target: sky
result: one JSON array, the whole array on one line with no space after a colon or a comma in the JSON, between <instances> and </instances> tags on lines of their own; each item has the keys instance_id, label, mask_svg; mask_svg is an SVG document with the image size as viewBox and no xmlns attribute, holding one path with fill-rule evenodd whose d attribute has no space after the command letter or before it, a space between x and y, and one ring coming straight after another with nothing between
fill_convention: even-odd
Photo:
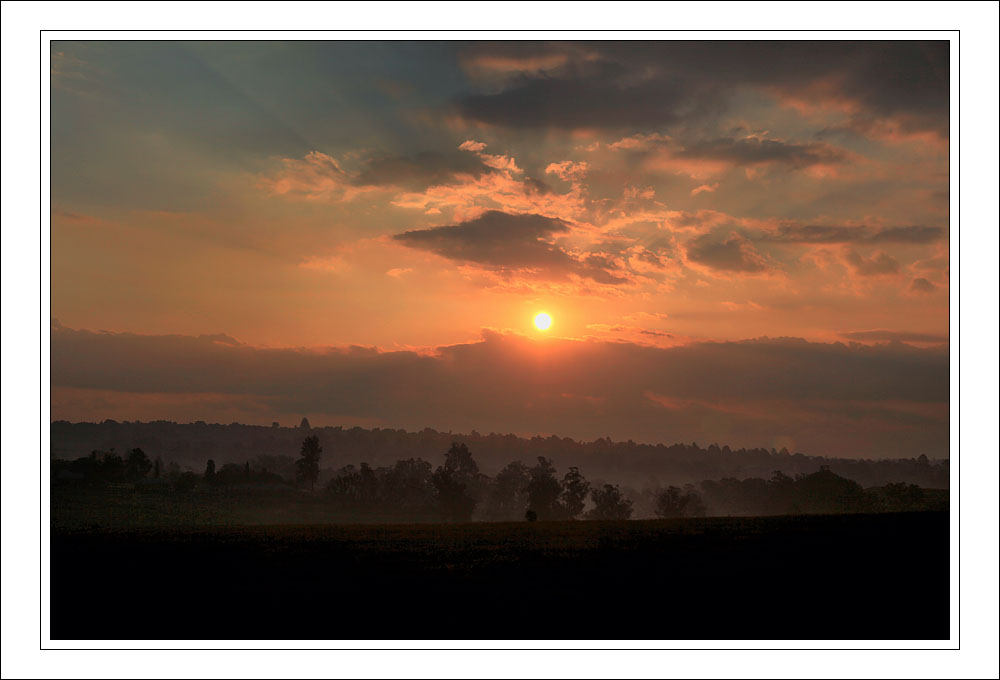
<instances>
[{"instance_id":1,"label":"sky","mask_svg":"<svg viewBox=\"0 0 1000 680\"><path fill-rule=\"evenodd\" d=\"M809 454L872 457L948 456L949 120L948 42L260 42L52 42L51 53L52 419L298 423L451 430L787 448ZM544 332L532 320L543 311L553 320Z\"/></svg>"}]
</instances>

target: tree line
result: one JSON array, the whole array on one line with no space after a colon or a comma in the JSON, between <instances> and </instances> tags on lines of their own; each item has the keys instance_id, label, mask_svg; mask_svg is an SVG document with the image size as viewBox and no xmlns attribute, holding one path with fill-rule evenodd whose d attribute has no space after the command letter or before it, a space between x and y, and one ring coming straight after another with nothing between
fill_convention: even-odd
<instances>
[{"instance_id":1,"label":"tree line","mask_svg":"<svg viewBox=\"0 0 1000 680\"><path fill-rule=\"evenodd\" d=\"M653 480L681 485L709 479L759 477L766 479L777 469L788 475L816 472L820 465L829 465L832 471L869 487L902 481L928 488L948 488L950 476L948 460L930 460L918 449L906 458L872 460L810 456L783 448L741 448L712 443L647 444L603 438L585 442L558 436L521 437L511 434L450 433L427 428L416 432L389 428L313 427L306 421L294 427L233 424L154 422L118 422L109 420L101 423L73 423L58 421L51 423L51 457L70 460L96 450L142 448L200 472L208 457L218 462L250 463L294 479L294 455L306 435L318 435L324 447L335 452L340 465L367 463L375 468L393 465L398 460L413 457L440 463L440 458L453 442L466 444L475 454L481 469L493 475L511 460L534 461L543 456L563 470L574 464L593 478L605 478L638 488ZM317 486L325 483L328 470L322 470Z\"/></svg>"},{"instance_id":2,"label":"tree line","mask_svg":"<svg viewBox=\"0 0 1000 680\"><path fill-rule=\"evenodd\" d=\"M648 486L640 492L601 480L588 480L576 465L560 475L551 459L539 455L532 465L513 460L492 476L482 473L467 444L454 441L437 468L422 458L404 458L388 466L373 467L367 463L349 464L333 470L319 486L323 449L316 434L304 437L294 467L295 485L265 467L228 463L217 469L214 460L208 460L202 475L150 460L141 449L134 448L123 457L114 452L97 452L71 462L53 462L53 479L103 483L133 483L137 489L188 492L238 488L289 492L296 488L329 507L333 516L386 521L487 521L624 520L634 517L638 506L640 516L666 518L697 517L708 515L758 515L916 510L948 505L946 497L932 496L914 484L895 483L867 490L823 466L815 473L790 476L776 470L770 478L705 480L699 484Z\"/></svg>"}]
</instances>

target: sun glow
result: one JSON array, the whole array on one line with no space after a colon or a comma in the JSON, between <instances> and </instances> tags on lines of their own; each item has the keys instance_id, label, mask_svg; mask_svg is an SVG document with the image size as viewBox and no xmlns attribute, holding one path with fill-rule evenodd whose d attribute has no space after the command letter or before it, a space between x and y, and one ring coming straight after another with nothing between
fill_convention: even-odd
<instances>
[{"instance_id":1,"label":"sun glow","mask_svg":"<svg viewBox=\"0 0 1000 680\"><path fill-rule=\"evenodd\" d=\"M546 330L551 326L552 320L548 314L543 312L538 314L534 318L534 323L537 329L542 331Z\"/></svg>"}]
</instances>

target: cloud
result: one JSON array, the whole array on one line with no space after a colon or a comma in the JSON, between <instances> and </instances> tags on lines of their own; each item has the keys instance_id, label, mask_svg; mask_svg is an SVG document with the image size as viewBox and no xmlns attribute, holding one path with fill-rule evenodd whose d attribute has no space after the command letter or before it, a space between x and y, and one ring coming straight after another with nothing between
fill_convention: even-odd
<instances>
[{"instance_id":1,"label":"cloud","mask_svg":"<svg viewBox=\"0 0 1000 680\"><path fill-rule=\"evenodd\" d=\"M459 115L468 120L515 128L599 128L648 127L678 122L703 111L712 100L696 83L676 78L644 77L622 65L607 61L574 64L573 70L560 73L522 74L500 92L470 94L458 100L456 106Z\"/></svg>"},{"instance_id":2,"label":"cloud","mask_svg":"<svg viewBox=\"0 0 1000 680\"><path fill-rule=\"evenodd\" d=\"M357 169L347 170L341 161L325 153L313 151L300 159L283 159L280 171L263 179L262 183L272 194L308 200L349 201L360 194L382 188L390 190L423 191L431 187L478 179L499 169L521 172L510 158L479 153L472 154L455 151L448 153L425 151L409 155L375 156L364 159ZM466 142L460 149L468 150Z\"/></svg>"},{"instance_id":3,"label":"cloud","mask_svg":"<svg viewBox=\"0 0 1000 680\"><path fill-rule=\"evenodd\" d=\"M931 293L938 289L936 285L925 277L919 277L913 279L910 287L910 291L916 293Z\"/></svg>"},{"instance_id":4,"label":"cloud","mask_svg":"<svg viewBox=\"0 0 1000 680\"><path fill-rule=\"evenodd\" d=\"M748 239L736 232L732 232L721 242L715 234L705 234L688 243L686 252L688 260L704 265L714 270L731 273L754 274L766 272L772 269L766 258L757 251Z\"/></svg>"},{"instance_id":5,"label":"cloud","mask_svg":"<svg viewBox=\"0 0 1000 680\"><path fill-rule=\"evenodd\" d=\"M554 236L568 233L570 229L566 221L535 214L510 214L498 211L488 211L480 216L455 225L408 231L394 236L394 240L413 248L429 251L452 260L479 264L496 271L526 274L547 280L563 280L572 275L610 285L626 283L626 279L611 273L614 264L598 255L592 254L578 258L551 241Z\"/></svg>"},{"instance_id":6,"label":"cloud","mask_svg":"<svg viewBox=\"0 0 1000 680\"><path fill-rule=\"evenodd\" d=\"M640 133L627 136L607 145L608 150L623 154L629 165L653 172L664 172L687 175L698 179L716 176L741 167L747 177L754 177L762 170L773 168L808 171L815 176L840 174L839 167L855 162L855 155L826 143L817 141L795 142L768 137L765 133L740 136L707 136L687 130L681 135L669 135Z\"/></svg>"},{"instance_id":7,"label":"cloud","mask_svg":"<svg viewBox=\"0 0 1000 680\"><path fill-rule=\"evenodd\" d=\"M716 160L725 161L739 167L773 164L780 164L795 168L804 168L816 165L830 165L843 163L848 160L847 154L825 143L813 142L802 144L757 137L745 138L721 138L699 141L687 145L675 154L681 158Z\"/></svg>"},{"instance_id":8,"label":"cloud","mask_svg":"<svg viewBox=\"0 0 1000 680\"><path fill-rule=\"evenodd\" d=\"M363 191L352 184L351 178L343 169L338 160L327 154L317 151L311 151L301 159L282 158L282 168L276 175L262 179L261 183L271 194L280 196L305 200L316 200L349 201Z\"/></svg>"},{"instance_id":9,"label":"cloud","mask_svg":"<svg viewBox=\"0 0 1000 680\"><path fill-rule=\"evenodd\" d=\"M473 152L480 152L484 150L487 146L484 142L477 142L473 140L467 140L457 147L461 150Z\"/></svg>"},{"instance_id":10,"label":"cloud","mask_svg":"<svg viewBox=\"0 0 1000 680\"><path fill-rule=\"evenodd\" d=\"M856 273L862 276L872 276L893 275L898 273L900 269L899 262L892 256L884 252L878 252L867 258L852 249L848 249L844 254L844 259Z\"/></svg>"},{"instance_id":11,"label":"cloud","mask_svg":"<svg viewBox=\"0 0 1000 680\"><path fill-rule=\"evenodd\" d=\"M930 243L944 238L947 234L947 229L940 227L918 226L899 226L878 229L862 226L781 224L774 232L760 234L757 240L766 240L779 242L813 244L862 243L887 244L887 243L920 244Z\"/></svg>"},{"instance_id":12,"label":"cloud","mask_svg":"<svg viewBox=\"0 0 1000 680\"><path fill-rule=\"evenodd\" d=\"M487 146L485 143L468 140L459 145L459 150L470 152L476 155L484 165L497 170L504 171L515 174L523 173L523 170L517 166L514 158L509 156L501 155L494 155L483 153Z\"/></svg>"},{"instance_id":13,"label":"cloud","mask_svg":"<svg viewBox=\"0 0 1000 680\"><path fill-rule=\"evenodd\" d=\"M863 342L904 342L927 343L944 343L948 341L947 336L923 333L882 330L866 330L840 333L841 337L851 340Z\"/></svg>"},{"instance_id":14,"label":"cloud","mask_svg":"<svg viewBox=\"0 0 1000 680\"><path fill-rule=\"evenodd\" d=\"M478 177L491 171L491 167L480 158L471 154L453 152L447 153L425 151L413 155L379 157L368 159L358 173L351 179L351 183L357 186L390 186L413 190L422 190L432 186L455 182L458 176Z\"/></svg>"},{"instance_id":15,"label":"cloud","mask_svg":"<svg viewBox=\"0 0 1000 680\"><path fill-rule=\"evenodd\" d=\"M929 131L947 137L949 102L949 51L947 41L819 41L625 41L585 43L548 43L541 48L551 60L545 70L523 70L496 91L466 94L455 103L460 115L468 120L515 128L569 129L605 129L636 128L651 131L682 124L702 124L727 112L738 93L750 89L772 94L785 104L804 110L822 107L842 112L851 128L865 133ZM522 42L504 47L504 57L512 63L540 57L538 46ZM465 48L465 59L473 59L477 48ZM498 48L485 46L484 56Z\"/></svg>"},{"instance_id":16,"label":"cloud","mask_svg":"<svg viewBox=\"0 0 1000 680\"><path fill-rule=\"evenodd\" d=\"M497 210L513 213L534 213L558 219L574 220L585 212L586 204L579 185L573 185L568 192L562 193L555 191L541 180L522 176L516 176L512 173L495 171L476 178L468 177L453 184L433 186L418 192L407 192L396 195L391 203L397 207L420 210L424 212L451 210L454 219L467 219L479 215L485 210Z\"/></svg>"},{"instance_id":17,"label":"cloud","mask_svg":"<svg viewBox=\"0 0 1000 680\"><path fill-rule=\"evenodd\" d=\"M556 69L566 64L569 58L564 47L559 44L540 41L523 42L507 41L492 42L488 41L478 41L459 46L459 61L464 69L475 74L480 71L497 72L502 75L520 72L542 72Z\"/></svg>"},{"instance_id":18,"label":"cloud","mask_svg":"<svg viewBox=\"0 0 1000 680\"><path fill-rule=\"evenodd\" d=\"M577 162L567 160L556 163L550 163L545 169L546 174L554 174L564 181L571 182L581 181L590 169L589 163L585 161Z\"/></svg>"},{"instance_id":19,"label":"cloud","mask_svg":"<svg viewBox=\"0 0 1000 680\"><path fill-rule=\"evenodd\" d=\"M219 409L233 420L241 403L252 401L254 421L269 422L270 413L306 413L331 423L361 419L384 426L552 434L589 438L603 436L652 442L718 441L737 446L768 445L777 435L793 437L804 453L847 456L946 455L948 448L949 363L947 349L888 344L874 346L812 343L791 338L655 347L617 341L530 340L521 336L485 331L480 341L440 347L425 353L360 348L260 348L212 336L146 336L127 333L103 333L52 327L52 384L56 396L63 388L121 393L117 405L131 403L127 395L209 395L201 419L214 420ZM668 406L647 397L650 393L670 400ZM73 418L71 413L53 412L53 418ZM567 401L566 394L587 396Z\"/></svg>"},{"instance_id":20,"label":"cloud","mask_svg":"<svg viewBox=\"0 0 1000 680\"><path fill-rule=\"evenodd\" d=\"M900 226L882 229L871 235L868 240L873 243L890 243L923 244L939 240L947 236L947 230L942 227L920 226Z\"/></svg>"}]
</instances>

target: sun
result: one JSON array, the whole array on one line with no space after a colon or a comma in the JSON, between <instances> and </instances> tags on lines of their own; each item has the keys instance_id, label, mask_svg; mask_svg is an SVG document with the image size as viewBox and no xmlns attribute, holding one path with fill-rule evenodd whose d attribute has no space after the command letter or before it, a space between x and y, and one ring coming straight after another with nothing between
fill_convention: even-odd
<instances>
[{"instance_id":1,"label":"sun","mask_svg":"<svg viewBox=\"0 0 1000 680\"><path fill-rule=\"evenodd\" d=\"M551 326L552 320L548 314L543 312L538 314L534 318L534 323L537 329L542 331L546 330Z\"/></svg>"}]
</instances>

